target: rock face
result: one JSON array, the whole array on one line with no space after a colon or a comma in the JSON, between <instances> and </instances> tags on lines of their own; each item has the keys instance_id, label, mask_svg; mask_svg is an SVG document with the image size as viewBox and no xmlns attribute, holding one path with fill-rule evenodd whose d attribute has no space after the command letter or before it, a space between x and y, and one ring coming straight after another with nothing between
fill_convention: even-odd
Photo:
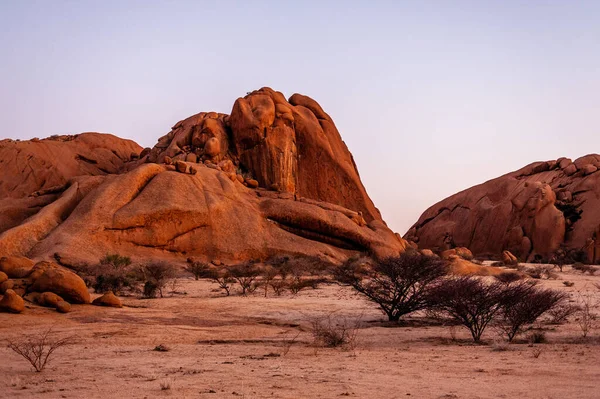
<instances>
[{"instance_id":1,"label":"rock face","mask_svg":"<svg viewBox=\"0 0 600 399\"><path fill-rule=\"evenodd\" d=\"M66 185L55 191L37 212L13 226L0 231L0 256L25 256L37 260L57 259L64 264L97 263L106 253L118 253L138 260L165 259L184 262L189 256L233 262L287 255L319 256L336 262L367 251L381 258L403 252L407 244L387 227L364 189L351 155L330 118L313 99L296 94L287 101L281 93L264 88L237 100L230 115L203 112L181 121L151 149L141 150L136 146L114 153L94 152L96 165L105 164L104 155L114 160L114 169L103 168L104 175L92 168L70 175ZM38 184L20 188L11 197L30 202L42 187ZM9 179L17 182L25 172L17 168ZM108 144L119 147L125 144L111 138ZM74 140L58 142L65 146Z\"/></svg>"},{"instance_id":2,"label":"rock face","mask_svg":"<svg viewBox=\"0 0 600 399\"><path fill-rule=\"evenodd\" d=\"M112 135L93 133L83 133L71 136L56 136L42 140L16 141L8 139L0 140L0 211L0 233L19 224L27 218L37 213L45 206L55 201L66 188L72 184L72 180L78 176L92 176L112 174L122 172L132 157L136 159L142 148L132 141L118 138Z\"/></svg>"},{"instance_id":3,"label":"rock face","mask_svg":"<svg viewBox=\"0 0 600 399\"><path fill-rule=\"evenodd\" d=\"M419 247L441 250L462 246L469 248L476 255L498 256L506 249L523 261L537 257L548 258L562 246L573 253L585 254L588 262L600 263L600 161L600 155L588 155L573 161L566 158L550 161L533 163L521 169L458 193L434 205L425 211L403 238L417 242Z\"/></svg>"}]
</instances>

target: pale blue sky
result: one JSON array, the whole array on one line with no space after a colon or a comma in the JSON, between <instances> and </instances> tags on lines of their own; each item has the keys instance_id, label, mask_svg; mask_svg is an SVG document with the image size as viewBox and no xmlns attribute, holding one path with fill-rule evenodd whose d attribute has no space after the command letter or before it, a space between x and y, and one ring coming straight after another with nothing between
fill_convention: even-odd
<instances>
[{"instance_id":1,"label":"pale blue sky","mask_svg":"<svg viewBox=\"0 0 600 399\"><path fill-rule=\"evenodd\" d=\"M209 1L52 1L0 0L0 137L27 138L88 131L108 132L136 140L141 146L152 146L175 122L200 111L230 112L234 99L265 85L290 95L297 91L315 98L333 118L355 158L365 186L391 228L403 234L427 207L451 194L535 161L600 152L600 1Z\"/></svg>"}]
</instances>

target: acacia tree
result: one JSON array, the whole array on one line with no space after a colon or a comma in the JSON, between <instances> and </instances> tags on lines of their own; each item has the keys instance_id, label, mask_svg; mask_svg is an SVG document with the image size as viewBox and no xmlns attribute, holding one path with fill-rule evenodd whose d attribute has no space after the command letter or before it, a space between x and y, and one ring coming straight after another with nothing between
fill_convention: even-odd
<instances>
[{"instance_id":1,"label":"acacia tree","mask_svg":"<svg viewBox=\"0 0 600 399\"><path fill-rule=\"evenodd\" d=\"M387 316L390 321L397 321L402 317L413 312L427 308L429 304L430 291L447 271L447 264L442 260L436 257L426 256L414 251L407 251L396 257L388 258L368 264L359 260L351 259L336 270L335 277L341 283L351 286L358 292L374 303L378 304L381 309Z\"/></svg>"},{"instance_id":2,"label":"acacia tree","mask_svg":"<svg viewBox=\"0 0 600 399\"><path fill-rule=\"evenodd\" d=\"M565 302L567 298L567 294L555 290L539 288L531 285L526 282L519 282L505 286L501 298L501 305L500 314L502 318L499 325L500 329L505 333L509 342L513 340L515 336L524 331L525 327L534 323L540 316Z\"/></svg>"},{"instance_id":3,"label":"acacia tree","mask_svg":"<svg viewBox=\"0 0 600 399\"><path fill-rule=\"evenodd\" d=\"M502 308L502 301L506 285L500 282L488 283L479 278L470 276L448 278L431 290L431 304L433 308L446 313L452 318L464 326L470 331L474 341L479 342L485 329Z\"/></svg>"}]
</instances>

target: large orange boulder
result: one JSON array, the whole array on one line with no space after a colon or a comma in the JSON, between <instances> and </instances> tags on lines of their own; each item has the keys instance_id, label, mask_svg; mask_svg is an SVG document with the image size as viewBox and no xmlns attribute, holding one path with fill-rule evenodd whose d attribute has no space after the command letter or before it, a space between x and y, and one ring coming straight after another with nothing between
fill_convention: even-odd
<instances>
[{"instance_id":1,"label":"large orange boulder","mask_svg":"<svg viewBox=\"0 0 600 399\"><path fill-rule=\"evenodd\" d=\"M29 277L32 282L29 291L45 293L50 292L60 296L60 298L73 303L90 303L90 296L86 284L78 275L63 267L50 262L41 262L35 265Z\"/></svg>"},{"instance_id":2,"label":"large orange boulder","mask_svg":"<svg viewBox=\"0 0 600 399\"><path fill-rule=\"evenodd\" d=\"M31 260L25 257L19 256L13 256L11 257L4 257L0 258L0 271L6 273L9 278L22 278L27 276L31 271L35 263Z\"/></svg>"},{"instance_id":3,"label":"large orange boulder","mask_svg":"<svg viewBox=\"0 0 600 399\"><path fill-rule=\"evenodd\" d=\"M107 292L101 296L96 298L92 301L92 305L101 306L121 308L123 307L121 300L111 292Z\"/></svg>"},{"instance_id":4,"label":"large orange boulder","mask_svg":"<svg viewBox=\"0 0 600 399\"><path fill-rule=\"evenodd\" d=\"M398 255L408 244L387 227L362 185L356 166L333 121L313 99L297 94L286 100L282 94L268 88L263 88L235 101L230 115L204 111L179 122L149 150L144 150L139 159L127 160L139 147L128 148L126 158L113 159L114 167L101 176L89 176L98 169L89 169L90 175L73 177L60 189L52 190L52 198L34 215L0 234L0 253L39 259L58 259L65 265L94 264L109 252L127 255L138 261L160 259L184 262L190 256L221 260L228 263L286 255L320 257L326 261L341 262L351 257L368 253L380 257ZM94 159L100 166L104 150L96 154L83 154L85 159ZM79 301L86 300L82 285L78 283ZM106 143L121 148L126 144L111 139ZM70 300L67 294L50 289L44 289ZM22 172L14 170L10 181L17 180ZM23 190L13 196L20 199ZM72 141L60 141L66 145Z\"/></svg>"},{"instance_id":5,"label":"large orange boulder","mask_svg":"<svg viewBox=\"0 0 600 399\"><path fill-rule=\"evenodd\" d=\"M562 247L581 257L585 253L588 261L600 261L600 252L595 249L599 237L600 215L600 155L588 155L574 161L564 158L552 161L533 163L521 169L455 194L427 209L405 235L405 239L417 242L419 247L441 250L456 246L468 247L475 255L499 256L505 249L524 261L538 257L546 260Z\"/></svg>"},{"instance_id":6,"label":"large orange boulder","mask_svg":"<svg viewBox=\"0 0 600 399\"><path fill-rule=\"evenodd\" d=\"M12 289L8 289L4 294L0 302L0 311L4 312L13 313L21 313L25 308L24 300L16 293Z\"/></svg>"}]
</instances>

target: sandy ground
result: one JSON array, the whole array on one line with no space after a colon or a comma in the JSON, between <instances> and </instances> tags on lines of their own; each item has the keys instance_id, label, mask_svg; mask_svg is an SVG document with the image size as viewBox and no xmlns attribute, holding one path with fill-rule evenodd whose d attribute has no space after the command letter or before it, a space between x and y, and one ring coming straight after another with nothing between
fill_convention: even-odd
<instances>
[{"instance_id":1,"label":"sandy ground","mask_svg":"<svg viewBox=\"0 0 600 399\"><path fill-rule=\"evenodd\" d=\"M44 372L35 373L26 361L3 345L0 349L0 397L5 398L286 398L330 398L347 396L362 398L600 398L600 328L584 341L576 321L560 326L541 323L549 343L532 345L523 340L516 344L500 345L497 333L489 328L484 335L485 345L473 345L467 330L458 327L452 340L452 329L423 317L414 317L401 326L385 323L377 307L354 294L350 289L332 285L291 295L264 297L258 292L248 297L223 297L212 282L183 278L178 289L187 293L161 299L123 298L125 307L121 309L76 305L71 313L65 315L29 304L22 315L0 314L0 339L16 339L21 335L41 332L51 327L57 336L74 335L74 345L59 349ZM321 348L314 345L309 321L332 313L354 325L358 319L361 325L353 348ZM600 291L592 283L600 283L600 276L584 276L567 268L557 280L542 280L543 285L573 292L592 292L599 298ZM160 352L152 350L159 344L166 345L170 351ZM563 280L575 281L574 287L564 287ZM284 344L298 336L291 346Z\"/></svg>"}]
</instances>

